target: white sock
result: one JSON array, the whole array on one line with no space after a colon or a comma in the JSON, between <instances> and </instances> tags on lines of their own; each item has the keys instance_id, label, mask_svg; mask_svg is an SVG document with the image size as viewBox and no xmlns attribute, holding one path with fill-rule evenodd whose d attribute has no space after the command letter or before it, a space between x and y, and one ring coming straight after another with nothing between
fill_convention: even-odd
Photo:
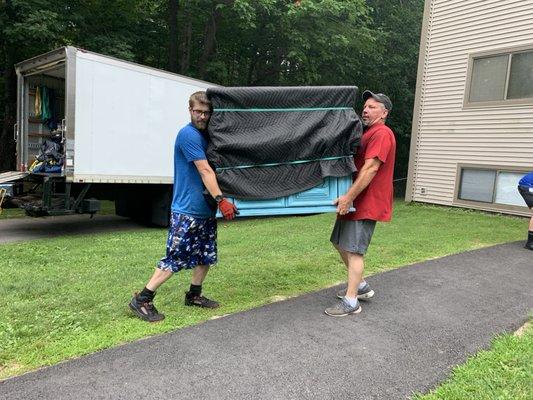
<instances>
[{"instance_id":1,"label":"white sock","mask_svg":"<svg viewBox=\"0 0 533 400\"><path fill-rule=\"evenodd\" d=\"M365 280L362 280L359 285L358 288L359 289L363 289L367 283L366 282Z\"/></svg>"},{"instance_id":2,"label":"white sock","mask_svg":"<svg viewBox=\"0 0 533 400\"><path fill-rule=\"evenodd\" d=\"M349 297L345 296L344 298L347 303L352 307L355 307L357 305L358 301L356 297L354 298Z\"/></svg>"}]
</instances>

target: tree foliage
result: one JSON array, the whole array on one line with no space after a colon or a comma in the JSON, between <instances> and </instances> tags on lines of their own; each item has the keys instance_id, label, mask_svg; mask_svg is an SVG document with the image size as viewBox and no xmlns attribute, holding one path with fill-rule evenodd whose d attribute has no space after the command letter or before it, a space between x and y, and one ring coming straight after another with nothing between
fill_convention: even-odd
<instances>
[{"instance_id":1,"label":"tree foliage","mask_svg":"<svg viewBox=\"0 0 533 400\"><path fill-rule=\"evenodd\" d=\"M162 69L166 69L226 86L267 85L353 85L389 94L395 104L390 123L398 136L399 150L398 176L405 176L415 84L423 0L121 0L3 0L0 9L0 99L3 128L0 134L0 170L14 168L12 134L16 100L14 64L27 58L67 45L71 45Z\"/></svg>"}]
</instances>

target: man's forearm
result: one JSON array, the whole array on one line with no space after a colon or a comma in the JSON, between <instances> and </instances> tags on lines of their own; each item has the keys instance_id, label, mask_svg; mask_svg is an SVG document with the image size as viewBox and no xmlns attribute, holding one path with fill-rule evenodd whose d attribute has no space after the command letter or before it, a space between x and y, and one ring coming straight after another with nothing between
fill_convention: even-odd
<instances>
[{"instance_id":1,"label":"man's forearm","mask_svg":"<svg viewBox=\"0 0 533 400\"><path fill-rule=\"evenodd\" d=\"M203 183L206 188L213 198L217 196L218 195L222 195L222 193L218 185L215 172L213 171L203 170L200 174Z\"/></svg>"},{"instance_id":2,"label":"man's forearm","mask_svg":"<svg viewBox=\"0 0 533 400\"><path fill-rule=\"evenodd\" d=\"M346 194L350 199L352 201L368 186L376 174L378 169L376 168L367 168L363 167L359 172L356 179Z\"/></svg>"},{"instance_id":3,"label":"man's forearm","mask_svg":"<svg viewBox=\"0 0 533 400\"><path fill-rule=\"evenodd\" d=\"M223 195L219 187L217 180L216 175L214 171L207 161L208 160L199 160L193 161L197 169L203 183L207 190L211 195L214 198L219 195Z\"/></svg>"}]
</instances>

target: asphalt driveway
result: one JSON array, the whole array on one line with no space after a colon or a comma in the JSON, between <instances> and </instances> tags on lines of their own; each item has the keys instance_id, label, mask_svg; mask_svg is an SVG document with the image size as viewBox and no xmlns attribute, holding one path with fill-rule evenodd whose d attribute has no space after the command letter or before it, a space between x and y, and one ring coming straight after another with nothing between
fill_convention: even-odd
<instances>
[{"instance_id":1,"label":"asphalt driveway","mask_svg":"<svg viewBox=\"0 0 533 400\"><path fill-rule=\"evenodd\" d=\"M88 214L83 215L76 215L33 218L20 218L4 219L0 220L0 244L5 243L16 242L70 235L90 234L95 233L112 232L126 230L147 228L130 219L113 215L95 215L92 219Z\"/></svg>"}]
</instances>

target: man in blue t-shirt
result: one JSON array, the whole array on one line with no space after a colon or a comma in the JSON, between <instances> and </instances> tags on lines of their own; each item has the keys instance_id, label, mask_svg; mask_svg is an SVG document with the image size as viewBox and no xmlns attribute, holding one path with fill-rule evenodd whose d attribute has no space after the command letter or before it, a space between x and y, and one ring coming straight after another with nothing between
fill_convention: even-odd
<instances>
[{"instance_id":1,"label":"man in blue t-shirt","mask_svg":"<svg viewBox=\"0 0 533 400\"><path fill-rule=\"evenodd\" d=\"M528 207L533 210L533 171L523 176L518 185L518 190L524 199ZM532 216L529 223L528 235L528 239L525 245L526 249L533 250L533 216Z\"/></svg>"},{"instance_id":2,"label":"man in blue t-shirt","mask_svg":"<svg viewBox=\"0 0 533 400\"><path fill-rule=\"evenodd\" d=\"M207 127L212 111L211 103L204 92L196 92L189 98L189 110L192 121L178 132L174 148L174 182L169 233L167 241L166 256L159 261L154 274L140 293L136 293L129 304L130 309L140 318L149 322L156 322L164 319L164 315L158 312L153 303L156 290L175 273L183 269L193 269L190 289L185 296L185 305L212 308L220 306L217 302L202 296L202 284L210 267L217 262L217 251L216 242L217 226L215 216L217 208L226 220L232 220L238 212L235 206L224 198L218 184L215 173L209 164L206 156L207 142Z\"/></svg>"}]
</instances>

